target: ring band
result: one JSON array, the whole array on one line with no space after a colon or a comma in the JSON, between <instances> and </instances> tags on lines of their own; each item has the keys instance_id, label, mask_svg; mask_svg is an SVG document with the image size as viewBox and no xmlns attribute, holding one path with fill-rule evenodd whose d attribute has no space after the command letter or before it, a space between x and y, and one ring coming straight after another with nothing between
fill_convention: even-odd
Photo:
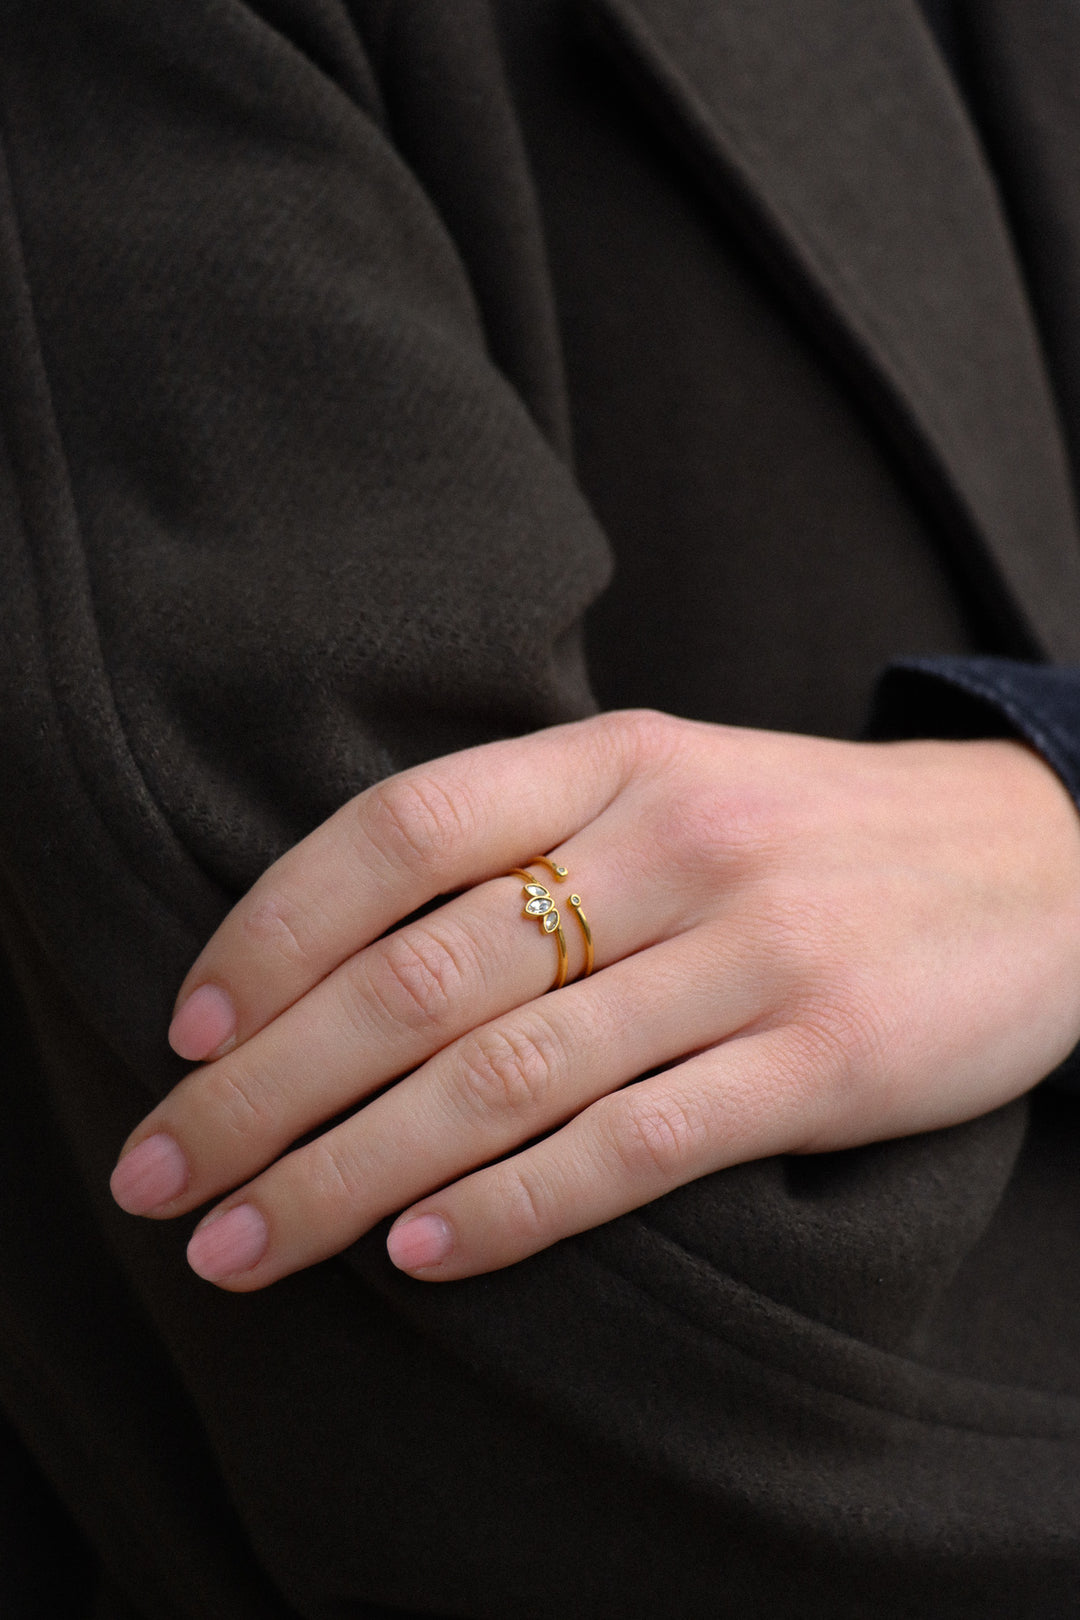
<instances>
[{"instance_id":1,"label":"ring band","mask_svg":"<svg viewBox=\"0 0 1080 1620\"><path fill-rule=\"evenodd\" d=\"M591 975L594 965L594 946L592 932L583 910L581 900L579 895L572 893L569 898L569 905L576 915L582 931L585 949L585 960L581 977L586 978Z\"/></svg>"},{"instance_id":2,"label":"ring band","mask_svg":"<svg viewBox=\"0 0 1080 1620\"><path fill-rule=\"evenodd\" d=\"M580 896L576 893L570 893L568 904L575 913L582 931L585 950L585 962L581 977L588 977L592 973L594 964L594 943L591 929L584 912ZM529 864L533 865L540 864L548 867L557 880L561 882L568 876L568 869L555 863L545 856L533 857Z\"/></svg>"},{"instance_id":3,"label":"ring band","mask_svg":"<svg viewBox=\"0 0 1080 1620\"><path fill-rule=\"evenodd\" d=\"M524 885L525 901L523 916L536 918L544 932L554 937L558 953L557 972L551 989L561 989L566 982L568 967L568 952L560 914L547 887L537 881L533 874L522 868L512 868L510 875L521 878ZM585 961L581 977L588 977L594 969L594 943L591 929L583 909L580 895L572 892L568 902L576 917L582 932L585 951ZM529 865L542 865L548 868L558 883L565 881L569 870L544 856L530 858Z\"/></svg>"}]
</instances>

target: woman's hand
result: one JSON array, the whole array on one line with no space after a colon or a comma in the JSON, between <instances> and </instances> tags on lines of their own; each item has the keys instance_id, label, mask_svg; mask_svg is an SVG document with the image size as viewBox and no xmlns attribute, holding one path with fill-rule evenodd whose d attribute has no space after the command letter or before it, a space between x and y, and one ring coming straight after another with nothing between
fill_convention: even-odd
<instances>
[{"instance_id":1,"label":"woman's hand","mask_svg":"<svg viewBox=\"0 0 1080 1620\"><path fill-rule=\"evenodd\" d=\"M393 1261L423 1279L453 1279L496 1269L738 1160L837 1148L951 1124L1006 1103L1058 1065L1080 1038L1080 820L1055 775L1022 744L1008 742L850 744L624 712L464 752L398 775L351 801L266 873L213 936L183 985L170 1038L183 1057L213 1060L190 1074L132 1134L112 1180L115 1197L130 1212L172 1218L234 1189L197 1229L188 1256L199 1274L234 1290L253 1290L339 1251L388 1214L403 1210L388 1239ZM584 933L562 895L579 894L595 936L596 972L547 995L558 962L555 939L522 914L522 879L503 875L541 851L569 869L564 885L533 866L561 909L572 980L584 963ZM466 891L388 934L402 918L449 891ZM366 1105L298 1148L291 1143L367 1099Z\"/></svg>"}]
</instances>

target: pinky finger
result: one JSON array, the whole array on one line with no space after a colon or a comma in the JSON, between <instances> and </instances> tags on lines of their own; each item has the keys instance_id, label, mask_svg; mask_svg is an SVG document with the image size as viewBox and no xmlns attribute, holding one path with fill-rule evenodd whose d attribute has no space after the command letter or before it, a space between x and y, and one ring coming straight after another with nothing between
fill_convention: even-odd
<instances>
[{"instance_id":1,"label":"pinky finger","mask_svg":"<svg viewBox=\"0 0 1080 1620\"><path fill-rule=\"evenodd\" d=\"M823 1065L808 1058L790 1027L735 1037L652 1078L601 1098L548 1138L494 1166L476 1172L410 1208L397 1219L387 1239L390 1259L402 1270L422 1280L449 1281L493 1271L515 1263L568 1236L595 1227L646 1204L677 1187L735 1163L796 1151L819 1133L825 1090Z\"/></svg>"}]
</instances>

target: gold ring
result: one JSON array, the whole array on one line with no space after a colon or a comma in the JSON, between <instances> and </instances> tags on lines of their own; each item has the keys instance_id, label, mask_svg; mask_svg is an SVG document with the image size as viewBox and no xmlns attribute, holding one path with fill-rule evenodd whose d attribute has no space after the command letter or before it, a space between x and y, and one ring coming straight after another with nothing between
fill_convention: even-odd
<instances>
[{"instance_id":1,"label":"gold ring","mask_svg":"<svg viewBox=\"0 0 1080 1620\"><path fill-rule=\"evenodd\" d=\"M523 879L525 900L523 916L536 918L544 932L554 937L558 953L557 973L551 989L561 989L566 981L568 966L568 952L560 915L554 900L547 887L537 881L533 874L522 868L513 868L510 874ZM592 932L583 909L580 895L572 892L568 902L576 917L582 932L585 950L585 960L582 977L588 977L594 969L594 946ZM558 883L565 881L569 870L544 856L530 858L529 865L542 865L548 868Z\"/></svg>"}]
</instances>

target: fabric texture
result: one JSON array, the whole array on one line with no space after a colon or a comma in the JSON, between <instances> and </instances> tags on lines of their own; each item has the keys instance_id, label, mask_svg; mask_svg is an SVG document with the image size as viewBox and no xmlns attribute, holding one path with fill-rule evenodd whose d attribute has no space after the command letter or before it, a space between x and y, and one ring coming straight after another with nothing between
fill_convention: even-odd
<instances>
[{"instance_id":1,"label":"fabric texture","mask_svg":"<svg viewBox=\"0 0 1080 1620\"><path fill-rule=\"evenodd\" d=\"M885 662L910 659L881 689L877 717L895 735L947 728L962 690L985 728L1029 735L1072 788L1079 762L1080 558L1071 471L1079 431L1073 368L1076 105L1064 63L1080 44L1072 6L992 3L974 62L987 96L1001 88L993 168L923 20L905 0L852 12L838 1L674 0L8 0L0 68L0 614L0 917L6 978L0 1241L0 1406L42 1479L42 1533L92 1552L84 1610L156 1620L336 1620L392 1613L497 1620L711 1617L1068 1620L1080 1577L1080 1296L1072 1249L1080 1207L1074 1099L1050 1089L954 1130L820 1158L741 1165L499 1274L432 1289L392 1270L380 1228L339 1258L249 1297L209 1290L182 1263L190 1223L133 1222L108 1200L106 1179L123 1136L184 1072L163 1041L174 990L209 932L259 871L351 794L411 762L613 705L648 702L699 718L859 735Z\"/></svg>"}]
</instances>

